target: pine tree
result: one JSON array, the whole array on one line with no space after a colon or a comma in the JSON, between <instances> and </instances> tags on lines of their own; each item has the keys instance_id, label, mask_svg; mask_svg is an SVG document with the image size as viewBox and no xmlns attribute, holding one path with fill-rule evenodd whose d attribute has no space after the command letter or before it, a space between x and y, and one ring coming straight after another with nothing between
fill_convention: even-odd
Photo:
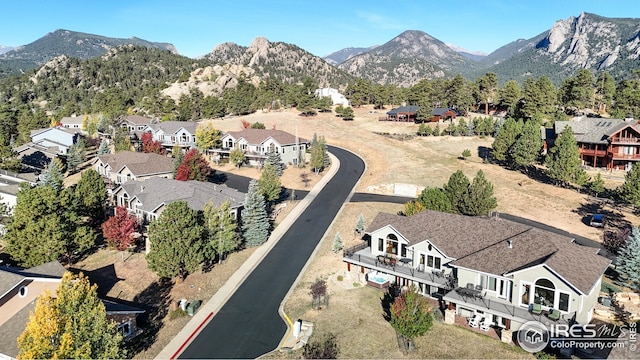
<instances>
[{"instance_id":1,"label":"pine tree","mask_svg":"<svg viewBox=\"0 0 640 360\"><path fill-rule=\"evenodd\" d=\"M317 176L324 168L324 154L323 147L320 141L316 141L314 146L312 144L311 151L311 167Z\"/></svg>"},{"instance_id":2,"label":"pine tree","mask_svg":"<svg viewBox=\"0 0 640 360\"><path fill-rule=\"evenodd\" d=\"M59 158L55 158L54 160L50 162L46 170L41 173L40 177L39 186L47 186L53 189L58 192L62 190L63 186L63 181L64 177L63 172L63 166Z\"/></svg>"},{"instance_id":3,"label":"pine tree","mask_svg":"<svg viewBox=\"0 0 640 360\"><path fill-rule=\"evenodd\" d=\"M149 268L163 278L170 278L178 276L182 280L190 273L195 272L204 260L204 250L206 243L204 237L204 229L197 211L189 208L185 201L177 201L167 205L158 218L150 224L148 233L151 248L147 258Z\"/></svg>"},{"instance_id":4,"label":"pine tree","mask_svg":"<svg viewBox=\"0 0 640 360\"><path fill-rule=\"evenodd\" d=\"M512 118L507 118L497 134L492 145L493 151L492 153L494 158L499 161L505 161L509 159L509 152L512 146L515 142L521 130L517 122Z\"/></svg>"},{"instance_id":5,"label":"pine tree","mask_svg":"<svg viewBox=\"0 0 640 360\"><path fill-rule=\"evenodd\" d=\"M343 244L342 239L338 231L335 236L332 245L332 251L337 254L339 251L343 249Z\"/></svg>"},{"instance_id":6,"label":"pine tree","mask_svg":"<svg viewBox=\"0 0 640 360\"><path fill-rule=\"evenodd\" d=\"M225 201L218 209L210 204L206 204L204 210L204 223L208 241L205 250L207 260L212 260L217 256L220 263L226 255L226 254L238 248L240 241L236 223L230 214L230 205L229 201Z\"/></svg>"},{"instance_id":7,"label":"pine tree","mask_svg":"<svg viewBox=\"0 0 640 360\"><path fill-rule=\"evenodd\" d=\"M271 203L279 199L282 191L282 188L280 180L276 173L276 169L271 164L267 163L264 167L260 178L258 181L258 185L260 193L265 199L267 202Z\"/></svg>"},{"instance_id":8,"label":"pine tree","mask_svg":"<svg viewBox=\"0 0 640 360\"><path fill-rule=\"evenodd\" d=\"M399 337L398 341L401 351L406 354L415 350L415 346L414 342L415 338L422 336L430 330L433 324L432 308L426 298L416 292L415 288L411 286L410 290L396 297L390 309L390 324L396 331Z\"/></svg>"},{"instance_id":9,"label":"pine tree","mask_svg":"<svg viewBox=\"0 0 640 360\"><path fill-rule=\"evenodd\" d=\"M30 315L25 329L18 339L19 354L17 358L30 359L42 359L46 358L65 359L108 359L123 358L126 354L119 348L123 338L112 321L107 320L105 306L97 295L97 285L91 285L87 277L82 274L76 276L66 271L54 297L47 291L38 297L34 310Z\"/></svg>"},{"instance_id":10,"label":"pine tree","mask_svg":"<svg viewBox=\"0 0 640 360\"><path fill-rule=\"evenodd\" d=\"M640 290L640 230L637 226L632 228L632 233L625 247L621 249L617 258L617 265L616 269L622 282L626 285L635 290Z\"/></svg>"},{"instance_id":11,"label":"pine tree","mask_svg":"<svg viewBox=\"0 0 640 360\"><path fill-rule=\"evenodd\" d=\"M436 211L451 213L455 213L457 211L455 206L451 202L450 198L445 191L439 188L431 188L427 187L422 191L417 200L418 203L425 209Z\"/></svg>"},{"instance_id":12,"label":"pine tree","mask_svg":"<svg viewBox=\"0 0 640 360\"><path fill-rule=\"evenodd\" d=\"M493 194L493 186L485 177L483 172L479 170L469 187L466 195L463 199L460 211L462 214L471 216L488 215L491 210L497 207L497 201Z\"/></svg>"},{"instance_id":13,"label":"pine tree","mask_svg":"<svg viewBox=\"0 0 640 360\"><path fill-rule=\"evenodd\" d=\"M460 213L463 206L463 200L467 193L470 185L469 179L466 176L461 170L458 170L450 176L448 183L443 186L443 190L449 198L451 204L456 211L456 212Z\"/></svg>"},{"instance_id":14,"label":"pine tree","mask_svg":"<svg viewBox=\"0 0 640 360\"><path fill-rule=\"evenodd\" d=\"M555 141L554 146L550 149L545 161L547 165L549 177L557 181L563 186L573 183L579 185L583 185L588 180L588 176L585 171L580 167L581 161L578 146L571 127L566 126Z\"/></svg>"},{"instance_id":15,"label":"pine tree","mask_svg":"<svg viewBox=\"0 0 640 360\"><path fill-rule=\"evenodd\" d=\"M81 174L81 176L75 188L75 195L78 214L81 216L88 216L91 224L97 224L103 221L104 215L104 208L106 203L107 197L106 187L103 179L95 169L89 168Z\"/></svg>"},{"instance_id":16,"label":"pine tree","mask_svg":"<svg viewBox=\"0 0 640 360\"><path fill-rule=\"evenodd\" d=\"M364 232L365 228L365 220L363 214L360 214L357 221L355 229L356 233L360 234Z\"/></svg>"},{"instance_id":17,"label":"pine tree","mask_svg":"<svg viewBox=\"0 0 640 360\"><path fill-rule=\"evenodd\" d=\"M265 161L265 165L269 164L272 165L275 170L278 177L282 176L284 168L284 164L280 155L280 153L274 150L270 150L267 155L267 159Z\"/></svg>"},{"instance_id":18,"label":"pine tree","mask_svg":"<svg viewBox=\"0 0 640 360\"><path fill-rule=\"evenodd\" d=\"M328 152L328 147L324 136L322 136L320 140L320 142L322 150L322 159L323 169L324 169L330 166L331 162Z\"/></svg>"},{"instance_id":19,"label":"pine tree","mask_svg":"<svg viewBox=\"0 0 640 360\"><path fill-rule=\"evenodd\" d=\"M596 176L593 180L588 183L588 187L590 191L594 193L597 198L599 194L601 194L605 191L604 182L600 173L599 171Z\"/></svg>"},{"instance_id":20,"label":"pine tree","mask_svg":"<svg viewBox=\"0 0 640 360\"><path fill-rule=\"evenodd\" d=\"M270 226L264 197L260 193L257 181L255 180L251 180L245 200L243 212L242 230L246 245L251 247L260 245L267 241L269 234L269 228Z\"/></svg>"},{"instance_id":21,"label":"pine tree","mask_svg":"<svg viewBox=\"0 0 640 360\"><path fill-rule=\"evenodd\" d=\"M100 145L97 152L97 155L101 155L108 154L111 152L109 144L106 138L103 138L101 141Z\"/></svg>"},{"instance_id":22,"label":"pine tree","mask_svg":"<svg viewBox=\"0 0 640 360\"><path fill-rule=\"evenodd\" d=\"M540 134L540 128L534 120L529 120L522 128L522 132L517 137L509 151L509 157L516 167L527 169L534 164L539 158L543 143Z\"/></svg>"},{"instance_id":23,"label":"pine tree","mask_svg":"<svg viewBox=\"0 0 640 360\"><path fill-rule=\"evenodd\" d=\"M75 173L78 168L86 159L86 145L84 140L79 140L71 146L67 155L67 163L70 173Z\"/></svg>"},{"instance_id":24,"label":"pine tree","mask_svg":"<svg viewBox=\"0 0 640 360\"><path fill-rule=\"evenodd\" d=\"M640 163L634 162L630 170L626 174L624 183L620 186L619 191L620 195L624 201L633 205L636 209L640 208Z\"/></svg>"}]
</instances>

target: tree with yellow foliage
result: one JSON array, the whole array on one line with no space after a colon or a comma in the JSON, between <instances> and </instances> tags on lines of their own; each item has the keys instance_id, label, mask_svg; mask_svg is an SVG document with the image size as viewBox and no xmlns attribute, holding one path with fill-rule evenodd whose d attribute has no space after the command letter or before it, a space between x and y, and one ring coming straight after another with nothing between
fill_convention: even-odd
<instances>
[{"instance_id":1,"label":"tree with yellow foliage","mask_svg":"<svg viewBox=\"0 0 640 360\"><path fill-rule=\"evenodd\" d=\"M47 291L40 295L36 301L35 310L31 313L25 329L18 339L18 346L20 350L18 358L23 359L111 359L125 357L120 348L123 336L117 331L114 323L107 320L104 304L97 298L97 285L91 285L87 277L82 274L76 276L67 271L63 277L57 291L56 297Z\"/></svg>"}]
</instances>

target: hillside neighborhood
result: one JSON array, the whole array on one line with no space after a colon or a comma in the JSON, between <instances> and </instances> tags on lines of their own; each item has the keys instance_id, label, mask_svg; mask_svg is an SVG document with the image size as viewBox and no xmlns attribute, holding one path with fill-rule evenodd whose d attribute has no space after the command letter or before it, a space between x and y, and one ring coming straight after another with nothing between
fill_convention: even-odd
<instances>
[{"instance_id":1,"label":"hillside neighborhood","mask_svg":"<svg viewBox=\"0 0 640 360\"><path fill-rule=\"evenodd\" d=\"M631 32L630 23L583 13L528 41L507 57L504 51L486 57L504 56L493 68L447 49L448 58L413 53L445 44L420 31L406 31L390 43L321 59L294 46L257 37L249 48L226 42L201 59L180 57L171 44L98 39L117 43L109 52L84 59L62 54L22 74L0 76L0 359L45 358L390 358L637 358L636 331L640 316L640 68L626 56L637 49L637 42L616 50L622 59L599 69L588 56L580 63L558 59L560 45L573 41L557 27L575 28L575 41L588 41L584 24L606 24L618 34ZM567 66L553 76L539 72L549 58L544 53ZM43 40L89 36L81 33L55 31ZM15 60L24 48L0 54L0 60ZM519 75L523 63L535 64L525 78Z\"/></svg>"}]
</instances>

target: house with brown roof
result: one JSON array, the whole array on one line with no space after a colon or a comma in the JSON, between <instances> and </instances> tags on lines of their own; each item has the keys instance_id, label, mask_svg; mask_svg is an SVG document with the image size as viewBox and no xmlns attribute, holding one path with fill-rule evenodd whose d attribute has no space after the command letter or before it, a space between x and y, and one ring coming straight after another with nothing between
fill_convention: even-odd
<instances>
[{"instance_id":1,"label":"house with brown roof","mask_svg":"<svg viewBox=\"0 0 640 360\"><path fill-rule=\"evenodd\" d=\"M568 121L555 121L554 130L545 141L545 145L550 149L557 137L567 126L571 128L578 144L580 156L584 165L605 168L609 170L629 170L633 163L640 161L640 127L637 121L631 118L621 119L593 118L583 117Z\"/></svg>"},{"instance_id":2,"label":"house with brown roof","mask_svg":"<svg viewBox=\"0 0 640 360\"><path fill-rule=\"evenodd\" d=\"M125 151L112 154L106 154L100 155L94 160L93 165L94 169L107 180L108 184L119 185L129 181L140 181L155 177L169 178L173 178L173 159L166 156L153 153L145 153Z\"/></svg>"},{"instance_id":3,"label":"house with brown roof","mask_svg":"<svg viewBox=\"0 0 640 360\"><path fill-rule=\"evenodd\" d=\"M19 353L17 338L24 330L28 321L30 313L34 311L37 297L45 291L49 291L54 296L66 270L57 260L27 269L0 266L0 359L15 359ZM140 333L138 329L136 319L137 315L144 313L142 309L108 300L101 299L105 305L107 318L116 322L118 330L122 332L125 339L130 338Z\"/></svg>"},{"instance_id":4,"label":"house with brown roof","mask_svg":"<svg viewBox=\"0 0 640 360\"><path fill-rule=\"evenodd\" d=\"M343 259L350 271L352 266L367 274L368 282L375 287L386 282L407 286L414 285L422 295L440 298L446 305L445 322L453 323L455 317L481 316L506 333L516 332L525 322L533 320L549 323L589 324L599 295L602 276L611 260L597 254L597 249L577 245L571 238L496 217L488 218L474 217L430 211L425 211L409 217L380 212L366 230L367 241L359 246L345 250Z\"/></svg>"},{"instance_id":5,"label":"house with brown roof","mask_svg":"<svg viewBox=\"0 0 640 360\"><path fill-rule=\"evenodd\" d=\"M224 156L228 156L231 150L238 147L245 152L246 158L250 165L261 165L267 157L269 152L275 152L279 153L283 163L296 166L302 162L304 154L310 145L309 141L298 137L285 131L272 129L253 129L249 128L238 131L230 131L224 134L221 139L222 148L213 150Z\"/></svg>"}]
</instances>

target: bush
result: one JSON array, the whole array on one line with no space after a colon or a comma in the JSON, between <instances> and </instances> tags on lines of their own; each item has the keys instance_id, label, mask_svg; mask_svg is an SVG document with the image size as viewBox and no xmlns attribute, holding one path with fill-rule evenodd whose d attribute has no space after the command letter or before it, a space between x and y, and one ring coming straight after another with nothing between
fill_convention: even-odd
<instances>
[{"instance_id":1,"label":"bush","mask_svg":"<svg viewBox=\"0 0 640 360\"><path fill-rule=\"evenodd\" d=\"M338 275L337 277L337 281L341 281L339 282L343 281L343 276L342 275Z\"/></svg>"},{"instance_id":2,"label":"bush","mask_svg":"<svg viewBox=\"0 0 640 360\"><path fill-rule=\"evenodd\" d=\"M187 312L179 308L179 309L174 310L169 313L169 320L172 321L176 319L181 318L187 316Z\"/></svg>"},{"instance_id":3,"label":"bush","mask_svg":"<svg viewBox=\"0 0 640 360\"><path fill-rule=\"evenodd\" d=\"M307 344L303 347L303 358L308 359L337 359L339 352L336 335L329 333L320 341L314 341Z\"/></svg>"}]
</instances>

